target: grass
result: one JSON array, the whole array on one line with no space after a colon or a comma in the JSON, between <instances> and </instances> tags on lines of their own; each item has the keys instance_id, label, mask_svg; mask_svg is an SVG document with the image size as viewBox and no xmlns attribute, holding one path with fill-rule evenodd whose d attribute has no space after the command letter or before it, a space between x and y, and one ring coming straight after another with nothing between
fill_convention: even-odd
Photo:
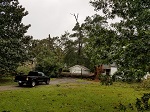
<instances>
[{"instance_id":1,"label":"grass","mask_svg":"<svg viewBox=\"0 0 150 112\"><path fill-rule=\"evenodd\" d=\"M87 83L81 83L85 81L83 80L79 80L79 83L72 83L55 85L51 85L47 86L45 85L37 86L34 88L24 88L17 90L6 91L0 92L0 112L119 112L118 108L120 103L128 107L129 103L133 105L135 105L136 98L140 98L143 94L143 93L147 93L150 92L150 91L136 90L132 88L129 84L119 83L114 83L114 85L110 86L102 86L99 82ZM134 110L127 108L126 112L137 112L134 106Z\"/></svg>"},{"instance_id":2,"label":"grass","mask_svg":"<svg viewBox=\"0 0 150 112\"><path fill-rule=\"evenodd\" d=\"M15 84L14 79L13 77L1 77L0 80L0 86L10 85L14 85Z\"/></svg>"}]
</instances>

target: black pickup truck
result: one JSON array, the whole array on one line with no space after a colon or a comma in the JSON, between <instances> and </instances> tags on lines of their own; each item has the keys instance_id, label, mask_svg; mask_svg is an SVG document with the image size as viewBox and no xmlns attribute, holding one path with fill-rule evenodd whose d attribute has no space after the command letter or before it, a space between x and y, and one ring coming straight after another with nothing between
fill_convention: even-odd
<instances>
[{"instance_id":1,"label":"black pickup truck","mask_svg":"<svg viewBox=\"0 0 150 112\"><path fill-rule=\"evenodd\" d=\"M15 76L15 80L13 81L18 82L19 86L23 86L23 84L29 85L29 86L33 87L40 82L45 82L47 84L51 83L50 82L50 77L46 76L43 72L31 71L27 74L29 75L19 75Z\"/></svg>"}]
</instances>

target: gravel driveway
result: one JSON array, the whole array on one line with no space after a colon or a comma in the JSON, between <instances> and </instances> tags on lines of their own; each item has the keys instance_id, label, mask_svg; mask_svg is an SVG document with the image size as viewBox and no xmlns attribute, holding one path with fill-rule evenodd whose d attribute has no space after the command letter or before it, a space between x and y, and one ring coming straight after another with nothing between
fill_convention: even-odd
<instances>
[{"instance_id":1,"label":"gravel driveway","mask_svg":"<svg viewBox=\"0 0 150 112\"><path fill-rule=\"evenodd\" d=\"M53 85L65 83L79 83L78 79L79 80L80 79L74 78L58 78L50 81L50 85ZM0 86L0 91L13 90L20 89L23 87L19 87L16 82L16 85L2 86ZM85 82L83 81L82 83L85 83L86 81ZM90 81L86 82L89 83L89 82Z\"/></svg>"}]
</instances>

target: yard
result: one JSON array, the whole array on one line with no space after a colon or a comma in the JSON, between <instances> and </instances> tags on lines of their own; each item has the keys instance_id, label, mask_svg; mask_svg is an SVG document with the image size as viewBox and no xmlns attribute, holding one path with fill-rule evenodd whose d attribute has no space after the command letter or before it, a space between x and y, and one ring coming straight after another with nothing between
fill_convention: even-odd
<instances>
[{"instance_id":1,"label":"yard","mask_svg":"<svg viewBox=\"0 0 150 112\"><path fill-rule=\"evenodd\" d=\"M136 98L141 98L142 95L143 97L143 93L149 93L150 91L146 91L138 89L136 85L132 84L121 83L117 82L110 86L106 86L102 85L98 82L89 81L85 80L77 79L72 79L69 82L67 79L63 80L53 79L55 80L52 80L50 85L40 85L33 88L25 87L17 87L17 83L15 87L20 89L9 90L5 91L0 91L0 112L117 112L121 110L120 105L121 104L125 106L127 112L137 112L136 108L135 107ZM133 106L133 110L129 106L129 104Z\"/></svg>"}]
</instances>

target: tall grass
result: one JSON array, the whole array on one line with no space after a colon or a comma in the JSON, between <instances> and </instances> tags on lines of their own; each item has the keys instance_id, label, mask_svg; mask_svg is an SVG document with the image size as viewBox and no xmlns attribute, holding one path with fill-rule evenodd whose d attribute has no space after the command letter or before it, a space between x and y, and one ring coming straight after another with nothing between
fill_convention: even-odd
<instances>
[{"instance_id":1,"label":"tall grass","mask_svg":"<svg viewBox=\"0 0 150 112\"><path fill-rule=\"evenodd\" d=\"M1 77L0 80L0 86L10 85L14 85L15 84L14 79L14 77L12 76L8 76L10 77Z\"/></svg>"},{"instance_id":2,"label":"tall grass","mask_svg":"<svg viewBox=\"0 0 150 112\"><path fill-rule=\"evenodd\" d=\"M4 111L11 112L119 112L118 107L120 103L127 107L130 103L133 105L135 104L136 98L140 98L145 92L150 92L148 91L137 91L134 89L129 86L131 85L120 83L114 83L114 85L110 86L102 86L99 82L87 83L86 83L79 81L79 84L75 83L55 85L47 85L37 86L34 88L29 88L25 87L18 90L0 92L0 112ZM127 108L126 112L137 112L134 106L134 109Z\"/></svg>"}]
</instances>

